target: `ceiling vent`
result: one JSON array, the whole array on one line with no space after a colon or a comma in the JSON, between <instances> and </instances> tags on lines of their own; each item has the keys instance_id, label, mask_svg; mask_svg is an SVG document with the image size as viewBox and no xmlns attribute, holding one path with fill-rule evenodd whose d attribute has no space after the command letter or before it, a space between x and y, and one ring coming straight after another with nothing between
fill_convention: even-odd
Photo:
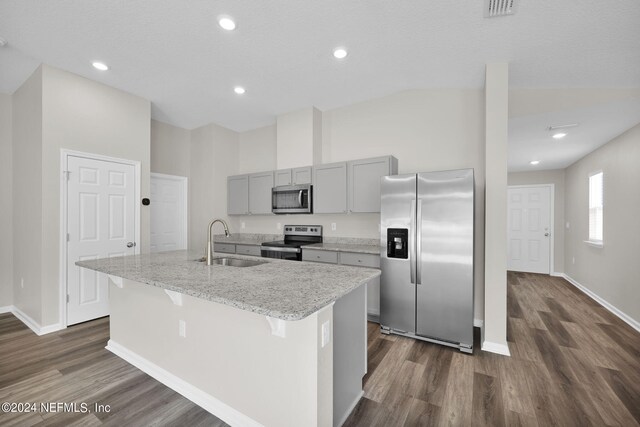
<instances>
[{"instance_id":1,"label":"ceiling vent","mask_svg":"<svg viewBox=\"0 0 640 427\"><path fill-rule=\"evenodd\" d=\"M507 16L515 14L517 8L518 0L484 0L484 17L489 18L503 16Z\"/></svg>"}]
</instances>

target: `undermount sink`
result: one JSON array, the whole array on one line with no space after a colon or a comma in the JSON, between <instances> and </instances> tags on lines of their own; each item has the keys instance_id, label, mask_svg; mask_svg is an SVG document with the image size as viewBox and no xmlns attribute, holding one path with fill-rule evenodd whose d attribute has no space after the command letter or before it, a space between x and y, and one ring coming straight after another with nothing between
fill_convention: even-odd
<instances>
[{"instance_id":1,"label":"undermount sink","mask_svg":"<svg viewBox=\"0 0 640 427\"><path fill-rule=\"evenodd\" d=\"M267 263L264 261L258 261L241 259L233 258L220 257L220 258L212 258L212 264L227 266L240 267L248 267L260 265ZM197 261L206 262L206 258L202 258Z\"/></svg>"}]
</instances>

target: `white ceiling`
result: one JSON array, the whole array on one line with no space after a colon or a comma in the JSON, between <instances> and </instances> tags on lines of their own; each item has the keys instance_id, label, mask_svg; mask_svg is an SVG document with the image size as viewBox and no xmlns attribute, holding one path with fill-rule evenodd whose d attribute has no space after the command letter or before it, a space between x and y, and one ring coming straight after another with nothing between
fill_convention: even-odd
<instances>
[{"instance_id":1,"label":"white ceiling","mask_svg":"<svg viewBox=\"0 0 640 427\"><path fill-rule=\"evenodd\" d=\"M563 169L640 122L640 99L636 98L599 104L582 108L513 118L509 118L509 137L508 170L512 172L554 169ZM558 141L552 138L553 133L547 129L551 126L573 124L579 125L562 131L568 135ZM531 160L539 160L539 165L530 165Z\"/></svg>"},{"instance_id":2,"label":"white ceiling","mask_svg":"<svg viewBox=\"0 0 640 427\"><path fill-rule=\"evenodd\" d=\"M511 87L640 87L640 1L634 0L607 2L600 0L522 0L516 16L483 19L483 0L438 1L338 0L217 1L207 0L57 0L0 0L0 36L10 43L0 50L0 92L12 93L42 61L152 100L154 118L190 129L212 121L240 132L274 122L276 115L313 105L323 110L414 88L483 87L485 62L509 60ZM227 13L235 18L239 27L233 32L225 32L216 25L216 16ZM340 63L331 56L335 46L346 46L351 54ZM105 61L112 69L104 74L93 69L89 63L94 60ZM247 92L242 98L233 93L234 85L245 85Z\"/></svg>"}]
</instances>

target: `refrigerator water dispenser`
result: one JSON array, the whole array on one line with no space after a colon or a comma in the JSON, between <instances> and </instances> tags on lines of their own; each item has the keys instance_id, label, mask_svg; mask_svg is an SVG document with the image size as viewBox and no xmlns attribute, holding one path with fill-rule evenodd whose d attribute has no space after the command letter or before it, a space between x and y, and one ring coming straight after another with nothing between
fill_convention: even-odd
<instances>
[{"instance_id":1,"label":"refrigerator water dispenser","mask_svg":"<svg viewBox=\"0 0 640 427\"><path fill-rule=\"evenodd\" d=\"M408 259L408 229L396 228L387 228L387 258L395 258Z\"/></svg>"}]
</instances>

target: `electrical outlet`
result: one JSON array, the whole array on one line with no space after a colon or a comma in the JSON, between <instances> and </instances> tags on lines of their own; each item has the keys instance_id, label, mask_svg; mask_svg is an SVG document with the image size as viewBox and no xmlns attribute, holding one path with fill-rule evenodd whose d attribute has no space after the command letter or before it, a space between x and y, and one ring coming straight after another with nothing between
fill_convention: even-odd
<instances>
[{"instance_id":1,"label":"electrical outlet","mask_svg":"<svg viewBox=\"0 0 640 427\"><path fill-rule=\"evenodd\" d=\"M331 223L331 229L332 231L336 231L336 223Z\"/></svg>"},{"instance_id":2,"label":"electrical outlet","mask_svg":"<svg viewBox=\"0 0 640 427\"><path fill-rule=\"evenodd\" d=\"M186 337L186 322L183 320L179 320L179 336L182 337Z\"/></svg>"},{"instance_id":3,"label":"electrical outlet","mask_svg":"<svg viewBox=\"0 0 640 427\"><path fill-rule=\"evenodd\" d=\"M566 224L566 229L570 229L570 222L567 221Z\"/></svg>"},{"instance_id":4,"label":"electrical outlet","mask_svg":"<svg viewBox=\"0 0 640 427\"><path fill-rule=\"evenodd\" d=\"M278 222L277 225L277 230L281 230L282 228L282 226L280 222Z\"/></svg>"},{"instance_id":5,"label":"electrical outlet","mask_svg":"<svg viewBox=\"0 0 640 427\"><path fill-rule=\"evenodd\" d=\"M325 347L330 341L330 321L328 320L322 324L322 335L321 339L322 339L321 347Z\"/></svg>"},{"instance_id":6,"label":"electrical outlet","mask_svg":"<svg viewBox=\"0 0 640 427\"><path fill-rule=\"evenodd\" d=\"M246 225L245 222L241 222L241 229L245 229Z\"/></svg>"},{"instance_id":7,"label":"electrical outlet","mask_svg":"<svg viewBox=\"0 0 640 427\"><path fill-rule=\"evenodd\" d=\"M23 290L24 287L24 278L21 278L20 285Z\"/></svg>"},{"instance_id":8,"label":"electrical outlet","mask_svg":"<svg viewBox=\"0 0 640 427\"><path fill-rule=\"evenodd\" d=\"M575 264L575 257L572 257L572 264Z\"/></svg>"}]
</instances>

